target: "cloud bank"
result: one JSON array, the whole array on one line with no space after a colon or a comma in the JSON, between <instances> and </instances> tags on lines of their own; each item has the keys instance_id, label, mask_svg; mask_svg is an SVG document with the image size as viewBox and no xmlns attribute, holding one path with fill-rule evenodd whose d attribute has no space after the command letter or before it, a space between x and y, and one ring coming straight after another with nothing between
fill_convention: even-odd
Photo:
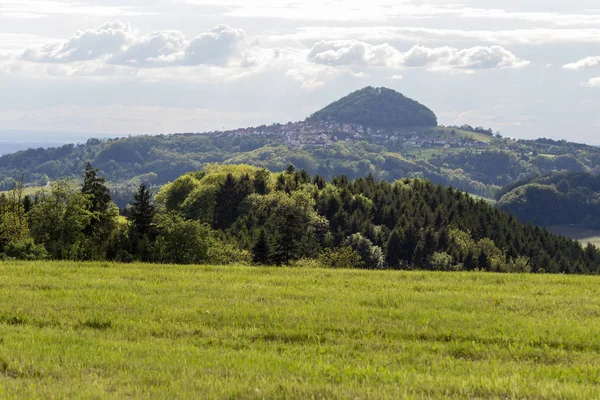
<instances>
[{"instance_id":1,"label":"cloud bank","mask_svg":"<svg viewBox=\"0 0 600 400\"><path fill-rule=\"evenodd\" d=\"M65 64L86 61L100 61L113 65L132 66L140 68L175 66L189 66L208 65L225 66L243 56L244 31L221 24L188 42L184 34L178 31L168 30L154 32L146 36L141 36L127 23L118 21L107 23L95 29L77 32L66 41L50 43L40 47L29 47L21 55L22 60L31 62Z\"/></svg>"},{"instance_id":2,"label":"cloud bank","mask_svg":"<svg viewBox=\"0 0 600 400\"><path fill-rule=\"evenodd\" d=\"M343 40L331 41L323 40L316 43L308 54L307 59L313 63L331 66L375 66L397 68L427 68L431 70L456 70L471 71L484 69L521 68L527 66L529 62L518 57L508 50L500 46L479 46L463 49L459 49L447 46L434 48L421 46L415 46L406 52L402 52L388 44L375 45L355 40Z\"/></svg>"}]
</instances>

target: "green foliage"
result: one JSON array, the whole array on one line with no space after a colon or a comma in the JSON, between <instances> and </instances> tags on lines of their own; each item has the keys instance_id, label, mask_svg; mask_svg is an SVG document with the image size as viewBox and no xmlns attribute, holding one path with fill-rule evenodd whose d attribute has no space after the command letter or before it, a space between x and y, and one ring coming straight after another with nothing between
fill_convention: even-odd
<instances>
[{"instance_id":1,"label":"green foliage","mask_svg":"<svg viewBox=\"0 0 600 400\"><path fill-rule=\"evenodd\" d=\"M446 253L440 252L434 252L430 259L431 270L436 271L459 271L463 269L462 264L456 264L452 256Z\"/></svg>"},{"instance_id":2,"label":"green foliage","mask_svg":"<svg viewBox=\"0 0 600 400\"><path fill-rule=\"evenodd\" d=\"M43 193L39 198L37 203L31 210L28 216L31 233L36 243L42 243L52 259L79 259L81 254L85 253L84 244L86 240L83 230L88 226L94 214L90 211L91 201L87 195L73 189L69 182L53 182L49 193Z\"/></svg>"},{"instance_id":3,"label":"green foliage","mask_svg":"<svg viewBox=\"0 0 600 400\"><path fill-rule=\"evenodd\" d=\"M31 261L48 259L48 254L44 246L35 244L32 238L28 238L9 242L4 249L4 256L10 258L18 260L26 260Z\"/></svg>"},{"instance_id":4,"label":"green foliage","mask_svg":"<svg viewBox=\"0 0 600 400\"><path fill-rule=\"evenodd\" d=\"M367 127L384 128L390 127L395 128L421 126L437 126L437 118L431 110L417 102L402 95L390 89L367 87L350 94L308 117L308 121L326 121L331 120L343 123L350 123L363 125Z\"/></svg>"},{"instance_id":5,"label":"green foliage","mask_svg":"<svg viewBox=\"0 0 600 400\"><path fill-rule=\"evenodd\" d=\"M353 249L360 257L362 262L360 267L368 269L384 269L385 267L384 255L380 247L375 245L368 239L363 236L359 233L355 233L346 239L344 245Z\"/></svg>"},{"instance_id":6,"label":"green foliage","mask_svg":"<svg viewBox=\"0 0 600 400\"><path fill-rule=\"evenodd\" d=\"M129 218L119 223L114 205L105 195L107 190L96 170L88 164L82 192L76 191L66 182L55 182L50 193L39 193L27 208L18 193L14 198L0 197L3 221L12 212L26 214L30 231L25 224L12 241L11 254L21 258L43 257L36 246L44 246L50 258L161 262L178 264L209 263L225 264L242 263L297 265L298 260L316 260L330 268L353 267L372 269L479 270L493 272L541 272L591 274L600 272L600 253L594 245L583 248L575 241L554 235L543 229L520 223L517 219L494 208L487 201L477 200L459 191L419 179L406 179L392 183L377 180L372 175L353 181L344 176L336 177L329 182L290 165L283 173L275 174L254 167L212 165L204 171L187 174L166 187L159 194L158 208L154 206L150 189L141 184L128 210ZM572 187L562 181L561 188ZM197 196L209 192L216 196ZM34 241L22 242L31 237Z\"/></svg>"},{"instance_id":7,"label":"green foliage","mask_svg":"<svg viewBox=\"0 0 600 400\"><path fill-rule=\"evenodd\" d=\"M253 262L257 264L264 265L268 265L272 263L272 257L273 253L271 241L267 235L266 231L263 229L261 229L258 239L253 247L252 251L253 255Z\"/></svg>"},{"instance_id":8,"label":"green foliage","mask_svg":"<svg viewBox=\"0 0 600 400\"><path fill-rule=\"evenodd\" d=\"M208 262L209 258L209 249L216 244L212 231L209 226L198 221L186 220L175 214L168 214L161 217L159 224L160 226L160 235L158 236L154 251L156 252L155 259L160 262L174 264L199 264Z\"/></svg>"},{"instance_id":9,"label":"green foliage","mask_svg":"<svg viewBox=\"0 0 600 400\"><path fill-rule=\"evenodd\" d=\"M153 236L155 226L156 207L152 199L152 194L145 184L142 183L135 194L128 210L128 216L131 223L131 232L138 237L149 237Z\"/></svg>"},{"instance_id":10,"label":"green foliage","mask_svg":"<svg viewBox=\"0 0 600 400\"><path fill-rule=\"evenodd\" d=\"M320 266L324 268L340 269L341 268L351 268L349 269L360 268L363 266L363 261L360 254L351 247L349 246L345 246L334 249L325 249L320 255L318 259Z\"/></svg>"},{"instance_id":11,"label":"green foliage","mask_svg":"<svg viewBox=\"0 0 600 400\"><path fill-rule=\"evenodd\" d=\"M98 176L98 169L94 169L88 161L85 168L84 177L81 193L89 199L88 210L91 216L90 221L83 231L86 238L85 249L85 254L81 254L81 258L92 260L99 260L104 258L106 253L106 246L110 237L117 226L119 211L115 204L112 201L109 190L105 184L105 179Z\"/></svg>"},{"instance_id":12,"label":"green foliage","mask_svg":"<svg viewBox=\"0 0 600 400\"><path fill-rule=\"evenodd\" d=\"M548 175L531 179L507 186L502 192L498 207L504 211L512 213L521 220L543 226L562 225L575 225L587 228L600 228L600 177L587 173L554 172Z\"/></svg>"}]
</instances>

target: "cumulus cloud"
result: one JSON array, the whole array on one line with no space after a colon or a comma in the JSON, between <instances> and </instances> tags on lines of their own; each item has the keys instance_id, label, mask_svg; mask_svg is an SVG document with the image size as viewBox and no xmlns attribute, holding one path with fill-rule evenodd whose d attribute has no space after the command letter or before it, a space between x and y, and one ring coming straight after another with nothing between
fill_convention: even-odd
<instances>
[{"instance_id":1,"label":"cumulus cloud","mask_svg":"<svg viewBox=\"0 0 600 400\"><path fill-rule=\"evenodd\" d=\"M171 30L158 31L146 36L139 36L137 31L132 30L130 24L118 21L104 24L98 28L79 32L64 42L49 43L40 47L29 47L22 53L21 58L26 61L42 63L53 63L64 64L94 60L116 65L131 66L139 68L154 67L211 65L226 66L231 61L239 57L241 64L244 60L243 48L244 34L242 30L220 25L189 41L182 32Z\"/></svg>"},{"instance_id":2,"label":"cumulus cloud","mask_svg":"<svg viewBox=\"0 0 600 400\"><path fill-rule=\"evenodd\" d=\"M133 33L129 24L118 21L107 23L95 29L78 32L65 42L51 43L38 48L34 47L27 48L22 55L22 58L27 61L50 63L66 63L99 59L104 58L119 51L125 46L134 41Z\"/></svg>"},{"instance_id":3,"label":"cumulus cloud","mask_svg":"<svg viewBox=\"0 0 600 400\"><path fill-rule=\"evenodd\" d=\"M319 41L313 46L308 55L308 59L314 63L332 66L349 65L377 66L396 67L401 57L400 52L388 44L374 45L354 40L339 40L337 41Z\"/></svg>"},{"instance_id":4,"label":"cumulus cloud","mask_svg":"<svg viewBox=\"0 0 600 400\"><path fill-rule=\"evenodd\" d=\"M244 38L244 31L229 27L225 25L220 25L192 40L187 49L183 61L184 65L197 65L201 64L224 65L228 62L230 58L234 57L239 53L240 45Z\"/></svg>"},{"instance_id":5,"label":"cumulus cloud","mask_svg":"<svg viewBox=\"0 0 600 400\"><path fill-rule=\"evenodd\" d=\"M567 64L563 66L563 68L573 70L579 70L593 68L600 67L600 56L595 56L597 57L588 57L580 60L574 63Z\"/></svg>"},{"instance_id":6,"label":"cumulus cloud","mask_svg":"<svg viewBox=\"0 0 600 400\"><path fill-rule=\"evenodd\" d=\"M421 46L415 46L406 52L402 52L387 44L375 45L354 40L319 41L312 48L308 54L307 59L313 63L334 66L376 66L398 68L402 67L413 68L427 68L433 70L458 70L471 71L481 69L519 68L526 66L529 62L521 59L508 50L500 46L480 46L463 49L459 49L447 46L433 48Z\"/></svg>"},{"instance_id":7,"label":"cumulus cloud","mask_svg":"<svg viewBox=\"0 0 600 400\"><path fill-rule=\"evenodd\" d=\"M173 63L184 50L186 46L185 36L180 31L162 31L155 32L145 37L139 38L113 55L109 61L113 64L145 67Z\"/></svg>"}]
</instances>

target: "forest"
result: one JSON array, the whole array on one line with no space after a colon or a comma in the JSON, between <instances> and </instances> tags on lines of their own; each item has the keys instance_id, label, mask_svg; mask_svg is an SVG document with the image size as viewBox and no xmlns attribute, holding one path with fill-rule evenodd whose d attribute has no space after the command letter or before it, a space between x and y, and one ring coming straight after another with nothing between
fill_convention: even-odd
<instances>
[{"instance_id":1,"label":"forest","mask_svg":"<svg viewBox=\"0 0 600 400\"><path fill-rule=\"evenodd\" d=\"M600 176L581 172L577 173L561 171L507 185L498 194L499 201L497 205L500 209L513 214L521 220L542 226L565 225L570 225L596 229L600 228Z\"/></svg>"},{"instance_id":2,"label":"forest","mask_svg":"<svg viewBox=\"0 0 600 400\"><path fill-rule=\"evenodd\" d=\"M98 170L88 163L85 167L81 184L65 181L52 182L50 188L33 195L24 195L21 185L17 184L11 192L0 197L0 251L4 259L103 260L130 262L136 261L181 264L219 264L242 263L262 265L307 265L337 268L515 272L593 274L600 272L600 252L591 244L584 248L577 241L554 235L542 228L520 222L517 218L459 190L422 179L404 179L392 182L378 180L372 175L354 180L342 175L329 180L291 166L278 174L256 166L211 164L199 171L185 174L166 185L155 196L145 183L141 183L126 209L120 211L111 198L110 190Z\"/></svg>"},{"instance_id":3,"label":"forest","mask_svg":"<svg viewBox=\"0 0 600 400\"><path fill-rule=\"evenodd\" d=\"M324 121L331 120L357 124L368 127L383 128L414 127L437 127L437 116L428 108L414 100L410 99L391 89L383 88L366 87L366 88L356 91L315 113L308 118L309 121Z\"/></svg>"},{"instance_id":4,"label":"forest","mask_svg":"<svg viewBox=\"0 0 600 400\"><path fill-rule=\"evenodd\" d=\"M392 140L377 144L365 139L357 142L340 141L329 147L292 147L282 144L281 138L271 135L228 136L189 134L139 136L116 139L90 139L85 143L46 149L31 149L0 157L0 191L10 190L15 182L23 175L25 186L44 187L51 181L66 179L81 180L81 172L88 161L98 168L109 183L115 201L120 207L124 207L141 182L149 184L154 190L186 173L199 170L212 163L235 164L251 164L277 173L291 164L329 179L342 174L354 179L372 174L376 179L391 181L404 178L423 178L488 198L494 198L505 185L558 171L597 173L600 162L600 149L592 146L543 140L533 141L516 141L504 138L493 138L487 150L461 149L446 152L442 149L420 149L407 153Z\"/></svg>"}]
</instances>

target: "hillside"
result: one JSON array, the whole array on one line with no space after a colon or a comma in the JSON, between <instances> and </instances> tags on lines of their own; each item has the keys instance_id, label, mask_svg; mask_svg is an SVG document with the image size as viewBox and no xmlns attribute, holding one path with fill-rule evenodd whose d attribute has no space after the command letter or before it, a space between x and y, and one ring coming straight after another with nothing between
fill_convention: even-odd
<instances>
[{"instance_id":1,"label":"hillside","mask_svg":"<svg viewBox=\"0 0 600 400\"><path fill-rule=\"evenodd\" d=\"M565 225L571 225L586 228L600 228L600 176L587 173L554 172L548 175L519 182L508 186L500 192L498 206L501 210L512 213L522 221L529 222L542 226Z\"/></svg>"},{"instance_id":2,"label":"hillside","mask_svg":"<svg viewBox=\"0 0 600 400\"><path fill-rule=\"evenodd\" d=\"M280 171L291 164L312 174L318 174L326 178L342 175L354 179L372 174L378 179L392 181L403 178L426 178L437 184L449 185L482 197L493 198L502 187L532 176L543 176L553 171L586 172L600 172L600 148L586 145L545 139L530 141L506 139L488 129L466 125L459 127L412 127L381 129L370 129L358 124L344 124L333 121L302 122L266 125L221 132L194 133L105 139L90 139L83 143L45 149L37 148L0 156L0 191L11 189L15 180L22 176L27 187L45 187L48 182L67 178L80 179L82 170L88 161L101 170L111 187L113 196L120 207L125 207L132 193L142 181L157 189L185 173L198 170L211 163L237 164L244 163L266 168L274 172Z\"/></svg>"},{"instance_id":3,"label":"hillside","mask_svg":"<svg viewBox=\"0 0 600 400\"><path fill-rule=\"evenodd\" d=\"M230 266L188 266L62 262L0 264L0 308L2 397L7 399L68 398L176 398L254 399L313 398L432 399L499 398L598 399L600 328L596 317L600 312L600 281L599 277L503 275L468 273L381 272L308 268L282 268Z\"/></svg>"},{"instance_id":4,"label":"hillside","mask_svg":"<svg viewBox=\"0 0 600 400\"><path fill-rule=\"evenodd\" d=\"M307 120L312 122L323 121L336 121L342 123L356 124L372 128L432 127L437 126L437 118L431 110L417 102L391 89L367 87L356 91L318 111L310 116Z\"/></svg>"},{"instance_id":5,"label":"hillside","mask_svg":"<svg viewBox=\"0 0 600 400\"><path fill-rule=\"evenodd\" d=\"M405 179L393 182L378 181L371 175L353 181L342 175L329 181L290 166L281 174L248 165L209 165L203 170L183 175L161 189L154 205L151 192L141 184L126 212L130 223L121 219L103 179L93 167L87 164L82 186L71 186L66 182L53 182L43 196L25 197L18 189L0 198L0 258L132 261L136 260L177 264L210 263L230 264L237 262L271 265L292 265L300 260L327 268L398 269L421 269L426 270L597 274L600 270L600 253L592 246L583 248L577 241L554 235L546 230L520 223L516 218L462 192L420 179Z\"/></svg>"}]
</instances>

